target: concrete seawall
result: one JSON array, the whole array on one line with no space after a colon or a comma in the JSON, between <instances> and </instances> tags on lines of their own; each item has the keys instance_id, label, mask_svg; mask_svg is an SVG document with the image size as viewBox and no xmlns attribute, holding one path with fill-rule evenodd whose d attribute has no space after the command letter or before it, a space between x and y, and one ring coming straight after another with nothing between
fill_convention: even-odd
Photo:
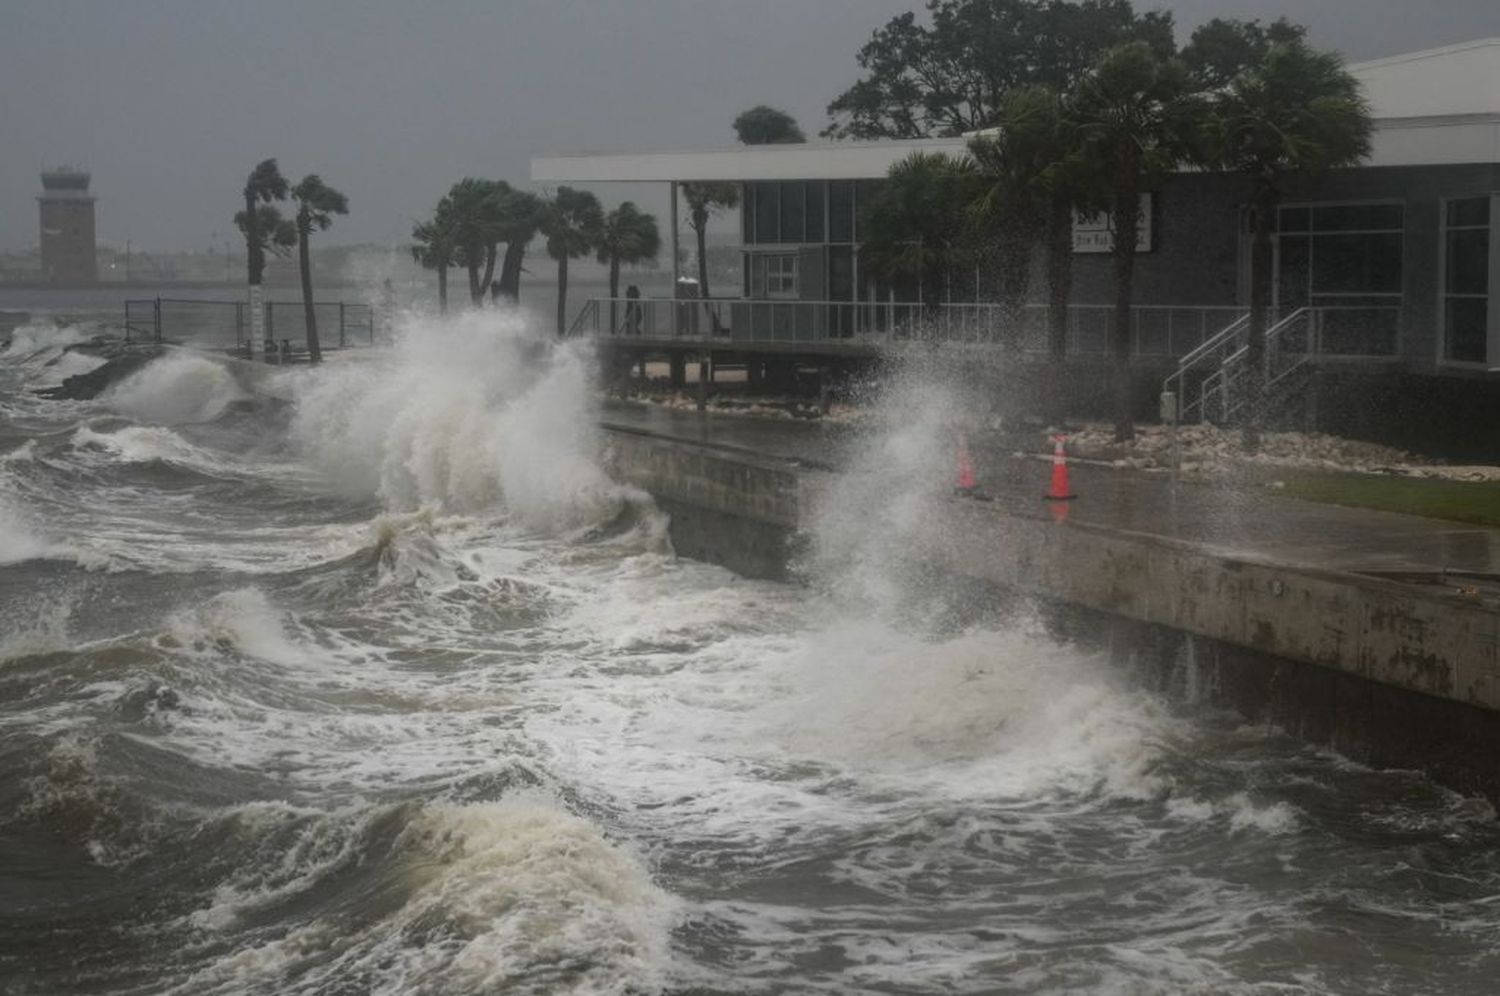
<instances>
[{"instance_id":1,"label":"concrete seawall","mask_svg":"<svg viewBox=\"0 0 1500 996\"><path fill-rule=\"evenodd\" d=\"M1422 768L1449 786L1500 799L1500 669L1497 659L1497 612L1493 606L1436 587L1407 584L1361 574L1272 562L1199 543L1090 524L1058 524L1043 513L1018 514L987 503L958 498L941 504L924 547L911 553L944 574L1033 600L1061 634L1108 648L1114 658L1137 665L1145 679L1282 726L1310 742L1332 745L1348 756L1377 766ZM733 448L606 425L611 471L652 494L673 515L672 536L680 554L723 564L751 577L782 578L818 495L832 478L828 469Z\"/></svg>"}]
</instances>

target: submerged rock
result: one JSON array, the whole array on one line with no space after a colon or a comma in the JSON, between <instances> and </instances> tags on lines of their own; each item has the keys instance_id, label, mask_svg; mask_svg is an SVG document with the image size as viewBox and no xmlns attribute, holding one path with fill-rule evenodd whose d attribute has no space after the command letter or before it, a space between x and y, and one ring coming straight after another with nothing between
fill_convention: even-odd
<instances>
[{"instance_id":1,"label":"submerged rock","mask_svg":"<svg viewBox=\"0 0 1500 996\"><path fill-rule=\"evenodd\" d=\"M92 370L69 377L58 386L34 391L39 396L55 400L90 400L97 397L109 387L166 353L166 347L156 343L128 343L118 339L100 337L93 340L68 347L68 351L103 358L106 362Z\"/></svg>"}]
</instances>

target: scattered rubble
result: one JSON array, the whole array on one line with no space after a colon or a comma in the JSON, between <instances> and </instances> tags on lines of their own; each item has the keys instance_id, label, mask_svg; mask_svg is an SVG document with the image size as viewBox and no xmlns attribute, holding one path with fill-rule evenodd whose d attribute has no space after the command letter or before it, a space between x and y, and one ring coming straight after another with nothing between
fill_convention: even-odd
<instances>
[{"instance_id":1,"label":"scattered rubble","mask_svg":"<svg viewBox=\"0 0 1500 996\"><path fill-rule=\"evenodd\" d=\"M1188 476L1217 477L1250 467L1283 468L1476 481L1500 480L1500 466L1451 466L1384 445L1319 433L1293 432L1264 432L1257 453L1245 453L1239 430L1207 425L1188 425L1178 428L1178 448L1181 472ZM1169 432L1163 425L1138 426L1136 438L1128 444L1115 443L1111 424L1087 423L1067 431L1069 452L1079 458L1103 461L1119 467L1149 471L1165 471L1171 468L1172 457Z\"/></svg>"}]
</instances>

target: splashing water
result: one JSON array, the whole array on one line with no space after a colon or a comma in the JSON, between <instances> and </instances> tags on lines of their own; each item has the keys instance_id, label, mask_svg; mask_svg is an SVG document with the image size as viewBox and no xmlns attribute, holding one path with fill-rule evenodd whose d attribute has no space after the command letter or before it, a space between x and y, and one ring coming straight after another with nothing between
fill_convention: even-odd
<instances>
[{"instance_id":1,"label":"splashing water","mask_svg":"<svg viewBox=\"0 0 1500 996\"><path fill-rule=\"evenodd\" d=\"M450 511L474 512L502 505L537 527L556 531L608 519L628 495L601 472L595 459L597 438L592 417L591 371L582 349L550 346L512 313L479 311L448 322L408 315L394 353L383 360L301 375L295 387L298 407L292 434L304 451L347 491L378 496L389 509L411 509L428 503Z\"/></svg>"},{"instance_id":2,"label":"splashing water","mask_svg":"<svg viewBox=\"0 0 1500 996\"><path fill-rule=\"evenodd\" d=\"M109 557L0 557L0 992L300 994L1027 992L1138 993L1489 992L1500 846L1493 812L1408 774L1370 772L1226 717L1174 710L1093 654L1054 639L1032 620L911 611L950 597L938 578L914 570L949 497L953 428L975 407L939 372L898 377L883 400L890 431L871 434L819 505L805 586L753 582L669 555L647 501L601 473L588 355L531 332L514 313L407 318L392 351L334 354L318 369L275 369L182 352L156 359L95 403L55 403L24 394L47 376L45 335L0 362L0 412L0 543L108 549Z\"/></svg>"}]
</instances>

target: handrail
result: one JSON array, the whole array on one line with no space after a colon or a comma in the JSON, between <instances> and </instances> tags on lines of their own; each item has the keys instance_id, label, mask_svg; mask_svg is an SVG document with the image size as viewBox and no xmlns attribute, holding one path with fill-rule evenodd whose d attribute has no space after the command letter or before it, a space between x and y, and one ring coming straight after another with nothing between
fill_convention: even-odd
<instances>
[{"instance_id":1,"label":"handrail","mask_svg":"<svg viewBox=\"0 0 1500 996\"><path fill-rule=\"evenodd\" d=\"M1179 372L1195 365L1201 359L1222 346L1230 339L1238 335L1241 329L1248 326L1249 320L1249 314L1243 314L1233 322L1179 359Z\"/></svg>"},{"instance_id":2,"label":"handrail","mask_svg":"<svg viewBox=\"0 0 1500 996\"><path fill-rule=\"evenodd\" d=\"M1179 359L1177 369L1163 381L1163 392L1170 391L1180 398L1186 383L1186 374L1208 358L1215 358L1219 368L1208 375L1199 383L1199 397L1195 403L1181 402L1178 415L1179 419L1183 419L1196 408L1199 420L1206 418L1209 395L1213 389L1215 380L1222 381L1224 367L1235 353L1227 357L1222 355L1225 348L1238 341L1241 334L1248 326L1250 317L1247 313L1241 315L1228 325Z\"/></svg>"},{"instance_id":3,"label":"handrail","mask_svg":"<svg viewBox=\"0 0 1500 996\"><path fill-rule=\"evenodd\" d=\"M578 335L582 332L585 324L588 319L592 318L594 330L598 329L598 309L599 299L590 298L585 304L567 331L566 336L571 337Z\"/></svg>"},{"instance_id":4,"label":"handrail","mask_svg":"<svg viewBox=\"0 0 1500 996\"><path fill-rule=\"evenodd\" d=\"M1047 304L1025 304L1019 312L1000 302L945 302L934 305L915 302L751 298L599 297L585 300L568 330L571 335L641 335L654 338L713 337L735 341L860 343L930 340L999 343L1027 352L1045 352L1048 337ZM1222 322L1242 314L1235 306L1141 304L1132 308L1131 331L1132 356L1170 358L1190 345L1194 347ZM1069 353L1106 355L1113 330L1114 306L1073 304L1067 307Z\"/></svg>"}]
</instances>

